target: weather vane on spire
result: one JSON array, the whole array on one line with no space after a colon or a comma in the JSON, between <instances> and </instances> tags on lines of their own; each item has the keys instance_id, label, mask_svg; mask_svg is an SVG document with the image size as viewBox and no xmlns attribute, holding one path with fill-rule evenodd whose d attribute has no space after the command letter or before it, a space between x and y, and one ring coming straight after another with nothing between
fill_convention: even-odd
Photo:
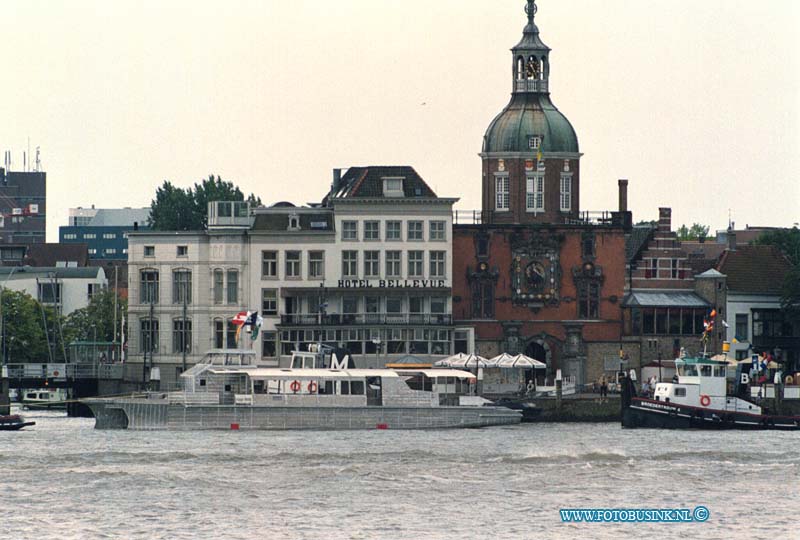
<instances>
[{"instance_id":1,"label":"weather vane on spire","mask_svg":"<svg viewBox=\"0 0 800 540\"><path fill-rule=\"evenodd\" d=\"M529 21L532 25L534 21L534 17L537 12L538 8L536 5L535 0L528 0L527 4L524 11L528 14Z\"/></svg>"}]
</instances>

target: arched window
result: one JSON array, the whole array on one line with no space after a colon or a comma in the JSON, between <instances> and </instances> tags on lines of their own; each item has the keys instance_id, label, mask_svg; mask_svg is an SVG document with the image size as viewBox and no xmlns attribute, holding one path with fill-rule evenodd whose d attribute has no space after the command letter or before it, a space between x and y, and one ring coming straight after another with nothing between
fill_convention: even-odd
<instances>
[{"instance_id":1,"label":"arched window","mask_svg":"<svg viewBox=\"0 0 800 540\"><path fill-rule=\"evenodd\" d=\"M224 273L222 269L215 269L213 272L213 299L215 304L221 304L223 301L224 279Z\"/></svg>"},{"instance_id":2,"label":"arched window","mask_svg":"<svg viewBox=\"0 0 800 540\"><path fill-rule=\"evenodd\" d=\"M191 353L192 333L192 323L191 319L175 318L177 319L173 319L173 353Z\"/></svg>"},{"instance_id":3,"label":"arched window","mask_svg":"<svg viewBox=\"0 0 800 540\"><path fill-rule=\"evenodd\" d=\"M140 347L140 351L142 354L158 352L159 334L159 321L156 319L144 318L140 320L140 337L139 341Z\"/></svg>"},{"instance_id":4,"label":"arched window","mask_svg":"<svg viewBox=\"0 0 800 540\"><path fill-rule=\"evenodd\" d=\"M143 269L140 274L140 303L145 304L157 304L159 297L159 274L157 270L153 269Z\"/></svg>"},{"instance_id":5,"label":"arched window","mask_svg":"<svg viewBox=\"0 0 800 540\"><path fill-rule=\"evenodd\" d=\"M519 56L516 61L516 65L515 74L517 80L525 80L525 61L523 56Z\"/></svg>"},{"instance_id":6,"label":"arched window","mask_svg":"<svg viewBox=\"0 0 800 540\"><path fill-rule=\"evenodd\" d=\"M176 304L191 304L192 292L192 275L191 270L185 269L177 269L173 271L173 303Z\"/></svg>"},{"instance_id":7,"label":"arched window","mask_svg":"<svg viewBox=\"0 0 800 540\"><path fill-rule=\"evenodd\" d=\"M239 274L237 270L227 270L227 304L238 304L238 280Z\"/></svg>"}]
</instances>

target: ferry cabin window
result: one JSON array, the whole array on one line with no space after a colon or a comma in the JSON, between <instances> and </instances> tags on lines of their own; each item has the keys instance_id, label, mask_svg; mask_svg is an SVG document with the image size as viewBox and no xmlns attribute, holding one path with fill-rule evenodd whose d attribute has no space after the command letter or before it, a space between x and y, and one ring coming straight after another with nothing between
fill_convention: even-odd
<instances>
[{"instance_id":1,"label":"ferry cabin window","mask_svg":"<svg viewBox=\"0 0 800 540\"><path fill-rule=\"evenodd\" d=\"M693 365L686 365L684 369L684 375L687 376L697 376L698 374L697 367Z\"/></svg>"},{"instance_id":2,"label":"ferry cabin window","mask_svg":"<svg viewBox=\"0 0 800 540\"><path fill-rule=\"evenodd\" d=\"M711 377L712 373L712 366L710 365L702 365L701 368L700 372L701 376L707 377Z\"/></svg>"},{"instance_id":3,"label":"ferry cabin window","mask_svg":"<svg viewBox=\"0 0 800 540\"><path fill-rule=\"evenodd\" d=\"M349 395L350 393L350 382L348 381L340 381L340 394L343 395Z\"/></svg>"},{"instance_id":4,"label":"ferry cabin window","mask_svg":"<svg viewBox=\"0 0 800 540\"><path fill-rule=\"evenodd\" d=\"M334 381L324 381L324 386L320 386L320 394L333 394L335 393L334 388Z\"/></svg>"},{"instance_id":5,"label":"ferry cabin window","mask_svg":"<svg viewBox=\"0 0 800 540\"><path fill-rule=\"evenodd\" d=\"M675 397L685 397L686 395L686 388L677 387L674 389L674 393Z\"/></svg>"},{"instance_id":6,"label":"ferry cabin window","mask_svg":"<svg viewBox=\"0 0 800 540\"><path fill-rule=\"evenodd\" d=\"M364 381L350 381L350 395L364 395Z\"/></svg>"},{"instance_id":7,"label":"ferry cabin window","mask_svg":"<svg viewBox=\"0 0 800 540\"><path fill-rule=\"evenodd\" d=\"M726 375L726 371L724 366L714 366L714 376L717 377L725 377Z\"/></svg>"}]
</instances>

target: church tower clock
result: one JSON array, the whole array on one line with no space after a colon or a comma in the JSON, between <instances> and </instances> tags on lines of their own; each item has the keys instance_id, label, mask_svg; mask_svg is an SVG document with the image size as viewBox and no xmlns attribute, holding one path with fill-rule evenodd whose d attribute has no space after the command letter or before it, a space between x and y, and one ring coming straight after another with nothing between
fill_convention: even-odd
<instances>
[{"instance_id":1,"label":"church tower clock","mask_svg":"<svg viewBox=\"0 0 800 540\"><path fill-rule=\"evenodd\" d=\"M550 49L540 40L538 28L534 22L537 9L535 0L528 0L526 8L528 22L523 31L523 38L512 50L512 93L510 102L491 123L485 133L482 152L482 211L484 224L518 224L541 223L563 224L579 217L580 156L577 136L571 124L551 101L549 89L550 67L549 57Z\"/></svg>"}]
</instances>

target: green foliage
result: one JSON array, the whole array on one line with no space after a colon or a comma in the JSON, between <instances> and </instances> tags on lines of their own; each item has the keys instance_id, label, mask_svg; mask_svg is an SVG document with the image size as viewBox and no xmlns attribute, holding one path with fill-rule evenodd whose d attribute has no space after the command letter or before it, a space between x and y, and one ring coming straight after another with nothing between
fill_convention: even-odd
<instances>
[{"instance_id":1,"label":"green foliage","mask_svg":"<svg viewBox=\"0 0 800 540\"><path fill-rule=\"evenodd\" d=\"M777 229L763 233L754 243L758 245L772 245L779 249L790 261L792 268L782 285L782 295L781 304L787 316L797 324L800 324L800 230L796 226L791 229Z\"/></svg>"},{"instance_id":2,"label":"green foliage","mask_svg":"<svg viewBox=\"0 0 800 540\"><path fill-rule=\"evenodd\" d=\"M149 221L151 228L155 230L174 230L179 231L204 230L207 224L207 206L210 201L242 201L247 200L253 207L261 204L260 198L251 193L246 199L240 189L231 182L224 181L218 176L211 175L188 189L180 188L167 181L157 190L155 199L151 203Z\"/></svg>"},{"instance_id":3,"label":"green foliage","mask_svg":"<svg viewBox=\"0 0 800 540\"><path fill-rule=\"evenodd\" d=\"M711 227L695 223L690 227L688 227L684 224L676 230L678 240L683 241L699 240L707 238L710 228Z\"/></svg>"},{"instance_id":4,"label":"green foliage","mask_svg":"<svg viewBox=\"0 0 800 540\"><path fill-rule=\"evenodd\" d=\"M36 300L28 294L8 289L2 289L2 316L4 327L5 346L7 358L10 363L43 362L49 361L48 344L44 323L45 319L51 335L51 347L55 345L56 361L63 361L61 342L53 343L53 336L59 337L58 326L61 322L52 308L43 306Z\"/></svg>"},{"instance_id":5,"label":"green foliage","mask_svg":"<svg viewBox=\"0 0 800 540\"><path fill-rule=\"evenodd\" d=\"M796 226L790 229L776 229L764 233L756 239L754 243L758 245L771 245L777 247L790 261L794 267L800 267L800 230Z\"/></svg>"},{"instance_id":6,"label":"green foliage","mask_svg":"<svg viewBox=\"0 0 800 540\"><path fill-rule=\"evenodd\" d=\"M67 343L77 340L84 341L102 341L111 342L115 341L114 330L114 301L117 293L110 288L93 295L91 301L87 307L76 310L69 315L64 326L64 336ZM118 327L116 331L119 335L119 325L123 316L127 319L127 300L117 295L117 314L116 319ZM122 336L117 335L117 340Z\"/></svg>"}]
</instances>

